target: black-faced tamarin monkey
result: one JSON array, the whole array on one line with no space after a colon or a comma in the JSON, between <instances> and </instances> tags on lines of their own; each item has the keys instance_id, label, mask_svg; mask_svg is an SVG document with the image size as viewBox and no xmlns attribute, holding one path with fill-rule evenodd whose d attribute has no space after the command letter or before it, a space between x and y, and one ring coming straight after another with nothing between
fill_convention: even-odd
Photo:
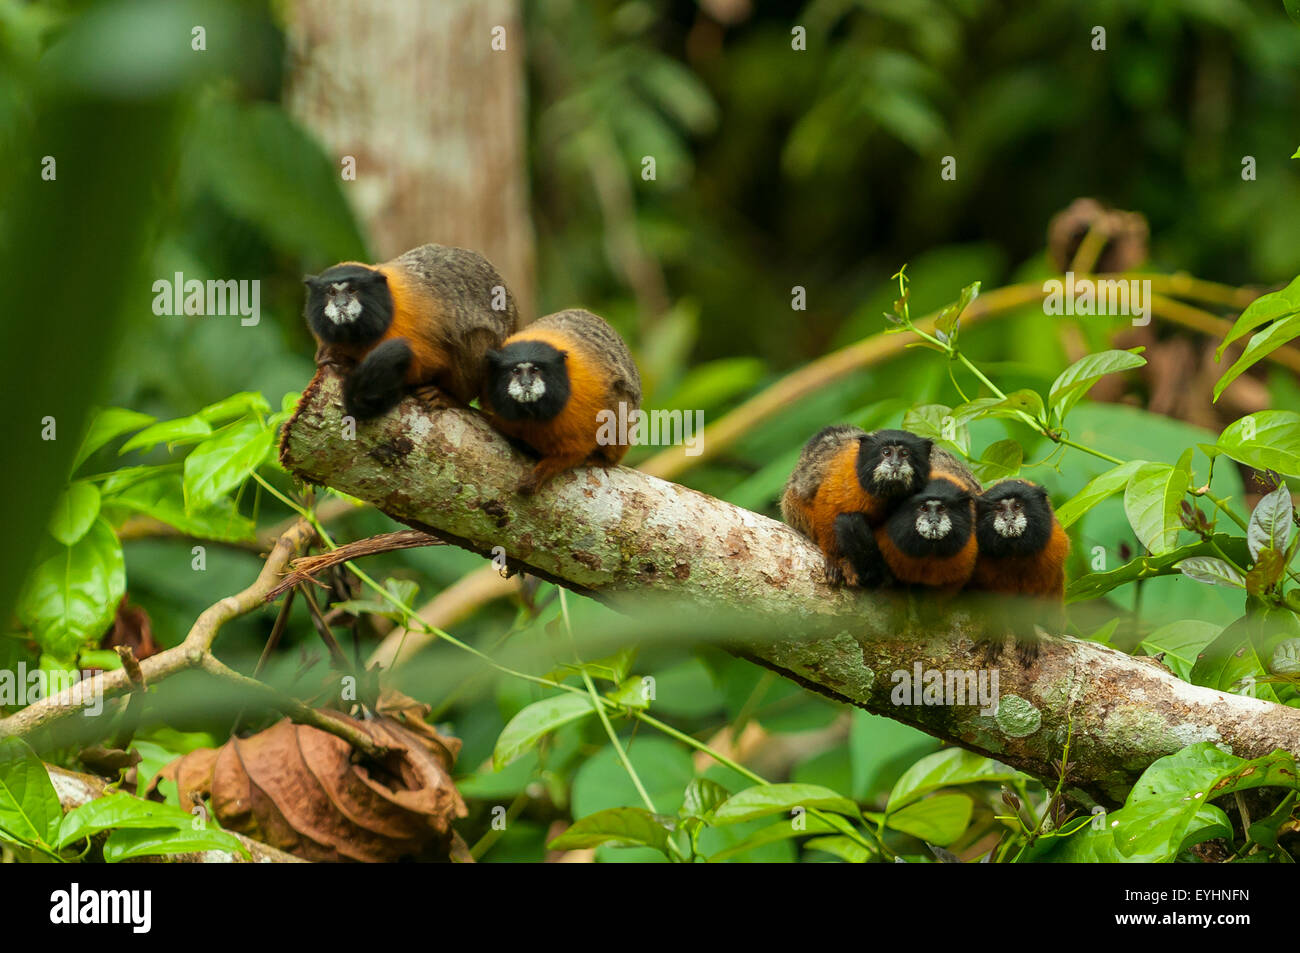
<instances>
[{"instance_id":1,"label":"black-faced tamarin monkey","mask_svg":"<svg viewBox=\"0 0 1300 953\"><path fill-rule=\"evenodd\" d=\"M1034 623L1040 623L1050 632L1059 633L1063 627L1065 564L1070 546L1069 538L1057 519L1045 490L1027 480L1007 480L991 486L976 499L976 535L979 551L971 587L994 595L981 600L988 611L987 624L1011 631L1022 661L1027 663L1037 656L1040 641ZM991 632L985 648L995 658L1000 649L1001 637Z\"/></svg>"},{"instance_id":2,"label":"black-faced tamarin monkey","mask_svg":"<svg viewBox=\"0 0 1300 953\"><path fill-rule=\"evenodd\" d=\"M530 494L558 473L588 462L605 466L616 465L628 451L631 425L620 426L620 421L633 421L641 404L641 384L637 366L625 342L607 322L586 310L570 309L542 317L507 339L501 347L486 354L488 368L481 402L495 428L532 449L541 458L519 488L519 493Z\"/></svg>"},{"instance_id":3,"label":"black-faced tamarin monkey","mask_svg":"<svg viewBox=\"0 0 1300 953\"><path fill-rule=\"evenodd\" d=\"M974 492L965 479L932 468L930 480L923 489L902 501L875 531L875 541L892 577L900 584L937 590L944 595L954 594L966 585L974 571L977 559L975 528Z\"/></svg>"},{"instance_id":4,"label":"black-faced tamarin monkey","mask_svg":"<svg viewBox=\"0 0 1300 953\"><path fill-rule=\"evenodd\" d=\"M884 522L898 503L925 487L934 471L951 474L952 478L978 491L978 483L966 467L932 441L904 430L881 430L868 433L850 425L834 425L819 432L806 443L782 495L781 506L784 521L814 541L824 554L826 577L832 585L877 586L889 581L888 569L871 547L875 532L866 532L860 522L873 531Z\"/></svg>"},{"instance_id":5,"label":"black-faced tamarin monkey","mask_svg":"<svg viewBox=\"0 0 1300 953\"><path fill-rule=\"evenodd\" d=\"M378 266L346 261L304 279L308 289L305 316L318 344L317 365L336 365L343 374L344 411L360 420L379 416L395 406L409 390L431 385L466 405L481 393L485 375L487 351L500 345L516 328L518 317L514 299L496 269L481 254L465 249L426 243Z\"/></svg>"}]
</instances>

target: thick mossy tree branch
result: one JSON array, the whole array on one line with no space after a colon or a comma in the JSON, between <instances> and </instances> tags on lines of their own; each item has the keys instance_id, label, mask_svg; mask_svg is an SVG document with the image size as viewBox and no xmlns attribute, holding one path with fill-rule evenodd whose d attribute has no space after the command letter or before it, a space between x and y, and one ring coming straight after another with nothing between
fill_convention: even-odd
<instances>
[{"instance_id":1,"label":"thick mossy tree branch","mask_svg":"<svg viewBox=\"0 0 1300 953\"><path fill-rule=\"evenodd\" d=\"M412 396L386 417L351 427L343 418L338 377L324 371L312 382L285 433L280 457L287 468L304 479L366 500L401 522L488 557L499 546L512 566L596 597L631 615L650 608L658 625L686 615L665 615L664 600L680 611L729 620L730 648L820 693L909 724L945 740L989 755L1044 779L1054 779L1067 735L1071 737L1068 788L1106 804L1119 802L1144 768L1158 758L1197 741L1213 741L1241 756L1257 756L1281 747L1300 755L1300 710L1187 684L1157 664L1099 645L1066 638L1046 645L1037 663L1024 668L1006 653L998 669L998 711L982 712L978 704L894 704L899 672L970 672L983 667L975 642L981 634L969 615L954 611L938 623L918 624L916 606L895 595L834 590L823 582L820 554L808 541L777 521L628 468L582 468L557 478L531 498L513 491L532 464L472 410L429 404Z\"/></svg>"}]
</instances>

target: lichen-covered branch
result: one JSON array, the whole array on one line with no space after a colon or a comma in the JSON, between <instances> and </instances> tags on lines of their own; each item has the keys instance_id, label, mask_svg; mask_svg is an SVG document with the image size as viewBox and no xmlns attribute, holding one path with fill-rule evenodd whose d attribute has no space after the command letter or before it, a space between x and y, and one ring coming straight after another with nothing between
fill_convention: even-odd
<instances>
[{"instance_id":1,"label":"lichen-covered branch","mask_svg":"<svg viewBox=\"0 0 1300 953\"><path fill-rule=\"evenodd\" d=\"M489 557L500 546L511 566L597 597L632 615L649 606L662 625L664 599L696 616L747 621L743 630L730 625L730 648L820 693L890 717L1045 778L1053 778L1067 735L1071 734L1069 787L1104 803L1119 801L1146 765L1193 742L1209 740L1248 757L1283 748L1300 755L1300 710L1187 684L1157 664L1092 643L1064 639L1046 645L1037 663L1027 669L1005 656L997 671L999 703L996 712L983 713L977 705L894 704L895 673L972 671L984 667L974 644L981 634L968 615L953 612L938 625L920 625L913 606L895 596L832 589L823 582L820 555L810 543L777 521L628 468L583 468L561 476L530 499L513 492L531 464L471 409L430 405L412 396L387 417L357 425L354 435L342 419L338 379L331 373L318 374L285 432L281 455L285 466L306 480L364 499L402 522Z\"/></svg>"}]
</instances>

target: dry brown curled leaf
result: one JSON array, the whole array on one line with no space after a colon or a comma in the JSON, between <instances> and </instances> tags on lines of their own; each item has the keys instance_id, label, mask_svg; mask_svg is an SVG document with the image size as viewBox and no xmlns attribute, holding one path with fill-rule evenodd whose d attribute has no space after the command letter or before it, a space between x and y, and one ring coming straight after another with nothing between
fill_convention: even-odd
<instances>
[{"instance_id":1,"label":"dry brown curled leaf","mask_svg":"<svg viewBox=\"0 0 1300 953\"><path fill-rule=\"evenodd\" d=\"M219 749L198 749L165 766L151 785L151 792L163 778L176 782L182 806L206 798L221 825L308 860L327 862L389 862L407 858L467 860L469 854L452 828L452 820L466 816L466 807L450 776L461 740L439 734L420 719L406 718L406 724L385 715L362 721L332 712L329 716L348 721L390 751L383 764L357 759L346 741L318 729L284 720L249 738L233 738Z\"/></svg>"}]
</instances>

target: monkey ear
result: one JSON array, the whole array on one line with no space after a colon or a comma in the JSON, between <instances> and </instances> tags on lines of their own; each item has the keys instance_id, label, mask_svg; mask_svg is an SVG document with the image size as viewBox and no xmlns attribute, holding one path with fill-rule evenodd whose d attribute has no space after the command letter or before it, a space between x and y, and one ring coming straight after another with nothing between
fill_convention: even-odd
<instances>
[{"instance_id":1,"label":"monkey ear","mask_svg":"<svg viewBox=\"0 0 1300 953\"><path fill-rule=\"evenodd\" d=\"M315 275L303 275L303 283L309 287L316 288L319 284L319 276Z\"/></svg>"},{"instance_id":2,"label":"monkey ear","mask_svg":"<svg viewBox=\"0 0 1300 953\"><path fill-rule=\"evenodd\" d=\"M388 280L386 275L382 272L377 270L370 270L361 283L368 284L386 285Z\"/></svg>"}]
</instances>

